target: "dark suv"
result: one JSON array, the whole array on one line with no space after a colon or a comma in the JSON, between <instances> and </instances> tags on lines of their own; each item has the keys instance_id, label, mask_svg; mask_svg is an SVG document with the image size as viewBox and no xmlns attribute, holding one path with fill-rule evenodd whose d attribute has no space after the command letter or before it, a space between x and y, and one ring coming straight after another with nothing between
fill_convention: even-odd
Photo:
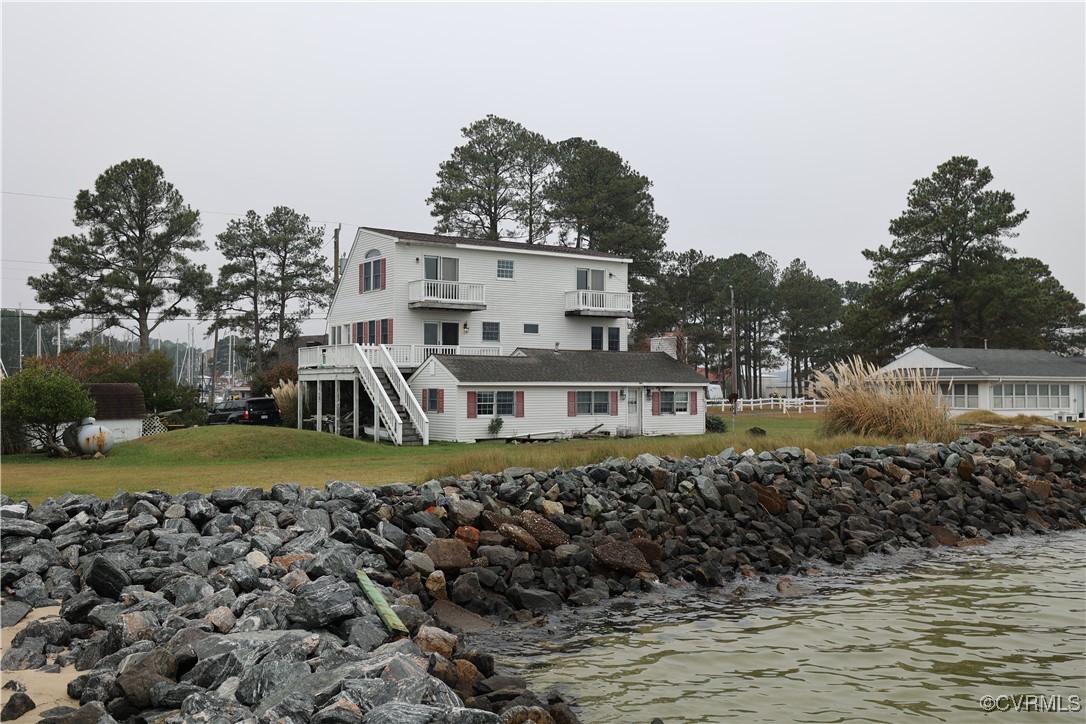
<instances>
[{"instance_id":1,"label":"dark suv","mask_svg":"<svg viewBox=\"0 0 1086 724\"><path fill-rule=\"evenodd\" d=\"M282 416L274 398L266 397L252 397L236 400L226 400L215 405L208 415L208 424L247 424L279 426L282 422Z\"/></svg>"}]
</instances>

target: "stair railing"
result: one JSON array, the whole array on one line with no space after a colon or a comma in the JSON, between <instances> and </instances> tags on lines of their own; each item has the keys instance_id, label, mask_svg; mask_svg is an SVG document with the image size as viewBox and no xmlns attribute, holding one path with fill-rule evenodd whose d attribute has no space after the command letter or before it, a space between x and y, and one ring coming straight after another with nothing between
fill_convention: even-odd
<instances>
[{"instance_id":1,"label":"stair railing","mask_svg":"<svg viewBox=\"0 0 1086 724\"><path fill-rule=\"evenodd\" d=\"M354 347L354 365L358 372L364 388L374 402L380 420L384 421L386 427L394 444L399 446L403 444L403 423L394 405L385 390L362 348L357 343ZM375 438L377 433L375 428Z\"/></svg>"},{"instance_id":2,"label":"stair railing","mask_svg":"<svg viewBox=\"0 0 1086 724\"><path fill-rule=\"evenodd\" d=\"M406 411L411 422L421 436L423 445L428 445L428 418L419 402L411 390L406 380L400 372L395 360L386 345L380 345L379 365L384 370Z\"/></svg>"}]
</instances>

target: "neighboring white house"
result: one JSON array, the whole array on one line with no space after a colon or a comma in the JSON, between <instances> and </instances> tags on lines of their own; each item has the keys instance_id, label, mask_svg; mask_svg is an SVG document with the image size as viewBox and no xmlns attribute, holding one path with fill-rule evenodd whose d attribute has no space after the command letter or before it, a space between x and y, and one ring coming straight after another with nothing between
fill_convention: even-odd
<instances>
[{"instance_id":1,"label":"neighboring white house","mask_svg":"<svg viewBox=\"0 0 1086 724\"><path fill-rule=\"evenodd\" d=\"M643 401L631 391L670 382L634 376L634 365L609 378L499 379L487 380L489 359L509 358L517 349L527 359L540 350L600 352L591 362L626 355L632 296L628 288L630 259L585 249L465 238L360 227L350 251L328 315L327 344L299 349L299 423L315 412L319 430L326 411L341 410L345 384L350 383L352 428L372 426L375 439L385 431L398 444L439 439L472 440L485 436L489 421L466 417L468 385L476 392L520 391L527 410L522 421L503 413L502 436L512 436L514 430L567 433L585 429L544 414L543 386L560 391L563 411L567 394L583 382L600 392L617 393L626 406ZM634 418L610 402L602 430L635 433L704 432L703 415L694 424L633 426ZM462 407L464 422L450 427L448 414L431 409L438 402L421 396L421 389L442 389L450 404ZM428 368L449 375L439 386L405 381L433 355L441 358ZM336 382L326 408L322 382ZM501 387L511 382L533 383L534 389ZM316 409L311 409L310 385L316 385ZM685 376L685 387L698 384ZM337 432L341 415L332 423ZM462 364L448 359L463 356Z\"/></svg>"},{"instance_id":2,"label":"neighboring white house","mask_svg":"<svg viewBox=\"0 0 1086 724\"><path fill-rule=\"evenodd\" d=\"M506 357L432 356L407 380L415 397L422 400L429 420L431 438L467 442L493 437L488 428L494 418L502 418L499 437L551 438L591 432L620 435L703 434L705 430L704 402L705 379L663 352L634 352L616 353L576 350L520 349Z\"/></svg>"},{"instance_id":3,"label":"neighboring white house","mask_svg":"<svg viewBox=\"0 0 1086 724\"><path fill-rule=\"evenodd\" d=\"M1032 414L1060 420L1086 419L1086 357L1062 357L1051 352L1031 350L943 348L926 348L918 347L904 353L883 368L887 370L902 369L919 371L924 379L938 381L944 395L949 402L952 417L976 409L986 409L1003 415Z\"/></svg>"}]
</instances>

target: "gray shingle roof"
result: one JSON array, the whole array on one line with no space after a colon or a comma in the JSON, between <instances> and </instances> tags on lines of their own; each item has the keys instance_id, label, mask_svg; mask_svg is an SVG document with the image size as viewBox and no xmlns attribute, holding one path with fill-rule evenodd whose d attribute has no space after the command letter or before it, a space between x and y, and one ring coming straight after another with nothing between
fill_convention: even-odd
<instances>
[{"instance_id":1,"label":"gray shingle roof","mask_svg":"<svg viewBox=\"0 0 1086 724\"><path fill-rule=\"evenodd\" d=\"M489 356L437 355L437 359L462 383L568 382L573 383L638 383L654 385L704 385L708 382L688 367L663 352L608 352L600 351L523 349L518 350L521 356Z\"/></svg>"},{"instance_id":2,"label":"gray shingle roof","mask_svg":"<svg viewBox=\"0 0 1086 724\"><path fill-rule=\"evenodd\" d=\"M529 245L523 242L498 240L490 240L402 231L368 227L360 227L365 230L389 236L406 241L416 241L422 243L452 245L456 244L502 248L571 254L608 259L620 259L624 257L588 249L581 248L539 244Z\"/></svg>"},{"instance_id":3,"label":"gray shingle roof","mask_svg":"<svg viewBox=\"0 0 1086 724\"><path fill-rule=\"evenodd\" d=\"M947 348L921 348L926 352L939 359L952 364L963 365L968 369L953 368L941 370L940 376L953 375L959 377L969 375L999 377L1032 377L1086 379L1086 357L1061 357L1051 352L1035 350Z\"/></svg>"}]
</instances>

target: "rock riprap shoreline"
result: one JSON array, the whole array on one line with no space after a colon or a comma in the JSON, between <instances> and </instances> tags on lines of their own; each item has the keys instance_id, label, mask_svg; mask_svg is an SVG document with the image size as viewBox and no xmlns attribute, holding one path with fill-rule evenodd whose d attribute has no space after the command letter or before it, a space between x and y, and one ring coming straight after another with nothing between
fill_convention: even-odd
<instances>
[{"instance_id":1,"label":"rock riprap shoreline","mask_svg":"<svg viewBox=\"0 0 1086 724\"><path fill-rule=\"evenodd\" d=\"M591 606L613 595L650 590L660 583L718 586L736 577L797 573L821 561L842 565L869 552L892 553L906 547L977 544L996 536L1083 527L1086 522L1086 445L1082 442L1013 437L999 443L982 437L953 443L854 448L826 457L796 448L672 460L645 455L566 470L510 468L503 472L371 488L336 480L320 488L278 483L269 489L235 487L210 493L119 492L108 500L73 493L32 506L0 495L2 619L10 627L32 608L60 604L60 616L30 622L15 638L2 660L5 681L18 680L20 670L74 665L78 675L67 688L81 706L34 713L52 722L512 722L571 722L577 716L558 695L533 693L525 680L495 671L493 656L470 645L470 634L509 620L527 621L563 606ZM411 634L394 637L359 587L358 570L369 575Z\"/></svg>"}]
</instances>

